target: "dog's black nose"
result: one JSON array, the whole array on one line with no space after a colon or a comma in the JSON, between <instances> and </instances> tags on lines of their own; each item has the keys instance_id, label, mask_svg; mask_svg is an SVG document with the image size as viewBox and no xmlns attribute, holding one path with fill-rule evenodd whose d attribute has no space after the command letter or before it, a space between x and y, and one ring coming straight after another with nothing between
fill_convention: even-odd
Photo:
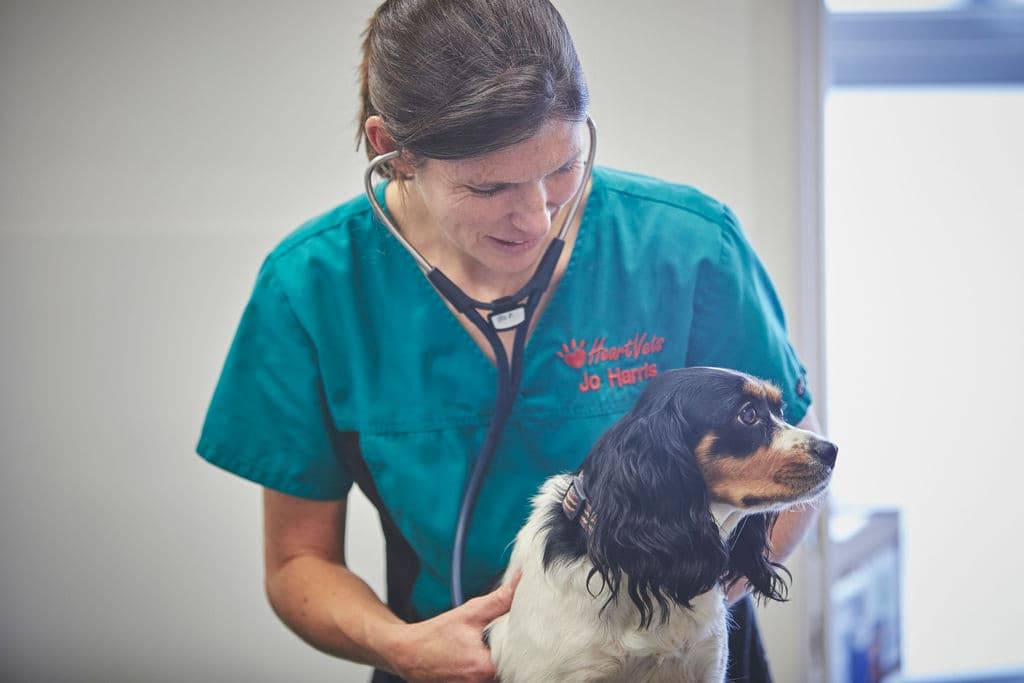
<instances>
[{"instance_id":1,"label":"dog's black nose","mask_svg":"<svg viewBox=\"0 0 1024 683\"><path fill-rule=\"evenodd\" d=\"M811 450L814 457L824 464L829 467L833 467L837 456L838 450L836 445L827 441L819 440L812 446Z\"/></svg>"}]
</instances>

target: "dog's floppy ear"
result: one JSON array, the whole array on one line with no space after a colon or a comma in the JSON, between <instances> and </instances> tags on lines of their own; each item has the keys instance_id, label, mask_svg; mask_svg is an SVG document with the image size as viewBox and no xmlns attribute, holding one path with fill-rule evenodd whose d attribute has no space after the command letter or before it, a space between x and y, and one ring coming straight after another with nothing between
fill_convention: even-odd
<instances>
[{"instance_id":1,"label":"dog's floppy ear","mask_svg":"<svg viewBox=\"0 0 1024 683\"><path fill-rule=\"evenodd\" d=\"M726 585L730 587L740 578L745 576L757 600L767 600L786 601L788 593L787 581L780 576L779 571L784 572L791 581L792 575L782 564L771 561L768 556L770 549L770 533L777 519L777 513L771 512L750 515L743 518L731 535L729 541L729 565L725 580Z\"/></svg>"},{"instance_id":2,"label":"dog's floppy ear","mask_svg":"<svg viewBox=\"0 0 1024 683\"><path fill-rule=\"evenodd\" d=\"M640 611L641 629L651 625L656 602L663 622L668 618L669 600L689 608L692 598L711 589L726 571L728 556L709 508L706 486L687 443L688 426L676 410L663 404L657 411L630 412L604 434L591 451L582 471L595 517L594 529L588 540L588 551L594 566L587 583L597 573L611 593L604 607L617 598L624 580L627 595Z\"/></svg>"}]
</instances>

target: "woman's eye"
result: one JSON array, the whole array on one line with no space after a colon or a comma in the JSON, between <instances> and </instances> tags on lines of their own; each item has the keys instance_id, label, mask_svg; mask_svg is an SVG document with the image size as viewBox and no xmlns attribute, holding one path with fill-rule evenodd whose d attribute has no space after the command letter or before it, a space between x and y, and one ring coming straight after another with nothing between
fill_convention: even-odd
<instances>
[{"instance_id":1,"label":"woman's eye","mask_svg":"<svg viewBox=\"0 0 1024 683\"><path fill-rule=\"evenodd\" d=\"M740 411L739 416L740 421L744 424L751 426L757 423L759 420L756 410L751 406L747 405Z\"/></svg>"},{"instance_id":2,"label":"woman's eye","mask_svg":"<svg viewBox=\"0 0 1024 683\"><path fill-rule=\"evenodd\" d=\"M486 189L479 189L470 187L468 188L473 195L485 197L490 197L495 195L500 192L501 188Z\"/></svg>"}]
</instances>

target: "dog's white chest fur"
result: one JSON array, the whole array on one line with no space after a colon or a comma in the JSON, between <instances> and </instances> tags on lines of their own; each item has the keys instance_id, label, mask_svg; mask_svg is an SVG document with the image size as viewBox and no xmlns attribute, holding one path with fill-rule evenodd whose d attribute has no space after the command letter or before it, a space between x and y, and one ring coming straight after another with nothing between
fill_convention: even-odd
<instances>
[{"instance_id":1,"label":"dog's white chest fur","mask_svg":"<svg viewBox=\"0 0 1024 683\"><path fill-rule=\"evenodd\" d=\"M523 571L510 612L492 622L489 638L492 654L502 683L529 683L591 681L626 681L721 682L725 675L727 651L727 612L723 590L719 586L692 599L693 610L673 606L666 624L655 623L640 631L638 612L630 600L621 598L599 614L608 592L592 596L586 588L587 576L592 566L586 557L572 563L556 562L546 572L543 566L545 539L544 521L552 503L560 501L568 481L567 475L549 479L534 499L530 521L519 531L505 578L506 582L520 567ZM590 583L596 593L602 585L599 576Z\"/></svg>"}]
</instances>

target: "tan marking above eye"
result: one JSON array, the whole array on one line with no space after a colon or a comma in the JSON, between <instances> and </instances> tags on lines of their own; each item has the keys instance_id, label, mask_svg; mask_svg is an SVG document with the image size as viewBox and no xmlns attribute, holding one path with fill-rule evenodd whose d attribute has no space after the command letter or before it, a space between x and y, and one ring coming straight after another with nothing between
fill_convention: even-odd
<instances>
[{"instance_id":1,"label":"tan marking above eye","mask_svg":"<svg viewBox=\"0 0 1024 683\"><path fill-rule=\"evenodd\" d=\"M744 383L743 392L751 398L765 398L766 394L764 389L759 382L749 380Z\"/></svg>"},{"instance_id":2,"label":"tan marking above eye","mask_svg":"<svg viewBox=\"0 0 1024 683\"><path fill-rule=\"evenodd\" d=\"M773 404L778 404L782 402L782 393L778 386L772 382L767 380L763 380L751 381L749 380L744 384L743 391L751 397L764 399Z\"/></svg>"}]
</instances>

